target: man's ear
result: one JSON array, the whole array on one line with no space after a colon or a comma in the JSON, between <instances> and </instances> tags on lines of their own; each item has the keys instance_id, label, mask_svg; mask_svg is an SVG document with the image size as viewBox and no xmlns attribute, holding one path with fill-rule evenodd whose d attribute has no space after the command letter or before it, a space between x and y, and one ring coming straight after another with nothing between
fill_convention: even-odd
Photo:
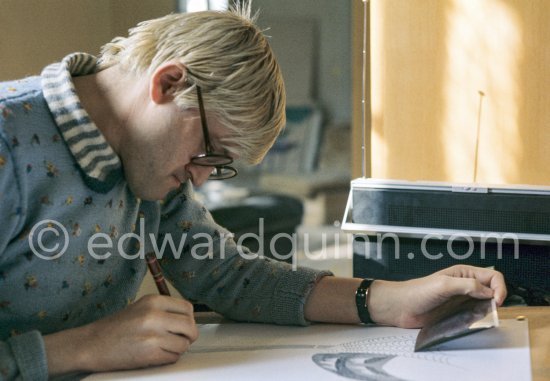
<instances>
[{"instance_id":1,"label":"man's ear","mask_svg":"<svg viewBox=\"0 0 550 381\"><path fill-rule=\"evenodd\" d=\"M161 65L154 71L150 81L150 96L153 102L160 104L173 101L175 92L183 89L187 86L186 79L186 69L184 65L178 62L170 61Z\"/></svg>"}]
</instances>

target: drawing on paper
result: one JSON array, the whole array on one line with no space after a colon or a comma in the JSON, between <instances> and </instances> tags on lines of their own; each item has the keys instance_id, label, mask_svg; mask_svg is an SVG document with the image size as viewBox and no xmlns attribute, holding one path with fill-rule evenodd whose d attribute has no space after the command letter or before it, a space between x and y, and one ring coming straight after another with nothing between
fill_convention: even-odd
<instances>
[{"instance_id":1,"label":"drawing on paper","mask_svg":"<svg viewBox=\"0 0 550 381\"><path fill-rule=\"evenodd\" d=\"M337 374L337 375L351 379L369 381L405 381L404 379L396 377L389 373L384 368L384 364L399 356L393 355L389 355L366 353L321 353L313 355L312 360L319 366L324 369Z\"/></svg>"},{"instance_id":2,"label":"drawing on paper","mask_svg":"<svg viewBox=\"0 0 550 381\"><path fill-rule=\"evenodd\" d=\"M405 381L405 379L392 373L386 366L392 360L398 361L402 358L416 359L453 367L447 356L436 353L413 353L414 336L408 335L397 335L395 336L385 336L345 342L335 346L323 353L317 353L312 356L313 362L323 369L349 379L368 381Z\"/></svg>"}]
</instances>

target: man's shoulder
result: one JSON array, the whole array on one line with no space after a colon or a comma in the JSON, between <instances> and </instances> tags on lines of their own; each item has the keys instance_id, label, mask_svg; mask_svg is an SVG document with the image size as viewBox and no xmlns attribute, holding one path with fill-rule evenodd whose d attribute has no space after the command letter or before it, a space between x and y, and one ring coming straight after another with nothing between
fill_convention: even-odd
<instances>
[{"instance_id":1,"label":"man's shoulder","mask_svg":"<svg viewBox=\"0 0 550 381\"><path fill-rule=\"evenodd\" d=\"M34 119L43 117L44 113L49 112L43 95L41 83L41 77L35 76L14 81L0 82L0 136L6 134L14 136L29 130L31 126L36 124Z\"/></svg>"},{"instance_id":2,"label":"man's shoulder","mask_svg":"<svg viewBox=\"0 0 550 381\"><path fill-rule=\"evenodd\" d=\"M33 76L18 80L2 82L0 82L0 103L6 107L10 105L31 101L37 97L42 97L41 81L41 77L37 76Z\"/></svg>"}]
</instances>

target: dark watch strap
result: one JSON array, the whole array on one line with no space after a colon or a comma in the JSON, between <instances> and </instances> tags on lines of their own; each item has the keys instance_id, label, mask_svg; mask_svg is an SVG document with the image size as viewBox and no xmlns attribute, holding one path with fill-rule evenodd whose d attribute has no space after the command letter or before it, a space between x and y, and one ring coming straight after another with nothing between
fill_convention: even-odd
<instances>
[{"instance_id":1,"label":"dark watch strap","mask_svg":"<svg viewBox=\"0 0 550 381\"><path fill-rule=\"evenodd\" d=\"M371 318L369 313L367 304L368 300L368 296L370 287L374 279L367 278L363 280L357 289L355 295L356 305L359 317L362 323L366 324L370 324L374 323Z\"/></svg>"}]
</instances>

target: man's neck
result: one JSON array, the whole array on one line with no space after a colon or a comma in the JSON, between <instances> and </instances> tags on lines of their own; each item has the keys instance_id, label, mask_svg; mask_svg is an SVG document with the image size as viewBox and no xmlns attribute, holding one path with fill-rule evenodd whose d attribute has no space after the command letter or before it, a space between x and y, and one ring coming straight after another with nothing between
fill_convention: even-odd
<instances>
[{"instance_id":1,"label":"man's neck","mask_svg":"<svg viewBox=\"0 0 550 381\"><path fill-rule=\"evenodd\" d=\"M83 76L73 77L75 88L82 105L94 123L102 133L115 152L119 153L120 144L123 139L124 131L127 127L127 122L129 114L134 107L138 96L140 96L139 87L143 86L136 77L123 72L117 65L96 73Z\"/></svg>"}]
</instances>

